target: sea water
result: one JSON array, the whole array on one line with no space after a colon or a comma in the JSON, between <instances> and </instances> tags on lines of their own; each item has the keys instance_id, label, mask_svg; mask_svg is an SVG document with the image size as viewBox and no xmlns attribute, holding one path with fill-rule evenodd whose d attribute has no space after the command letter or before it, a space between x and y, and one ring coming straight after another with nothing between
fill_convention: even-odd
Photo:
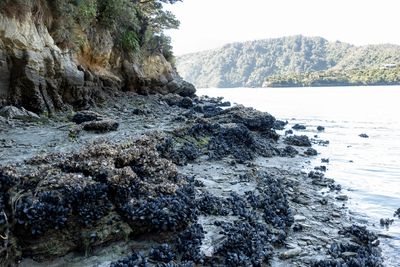
<instances>
[{"instance_id":1,"label":"sea water","mask_svg":"<svg viewBox=\"0 0 400 267\"><path fill-rule=\"evenodd\" d=\"M308 128L296 134L305 134L311 137L318 133L318 138L329 141L330 145L316 147L320 154L312 160L311 164L316 166L321 165L321 158L329 158L327 177L334 178L336 182L342 185L342 193L348 195L350 199L347 203L350 215L360 222L364 220L371 229L381 234L381 246L385 260L385 266L400 266L400 219L392 217L394 213L400 206L400 86L383 86L378 87L278 88L268 88L198 89L198 95L221 96L232 102L255 108L259 110L268 112L278 119L288 121L290 126L296 123L304 124ZM381 218L396 219L390 227L381 227L379 222ZM326 131L317 133L316 126L324 126ZM361 138L359 134L367 134L370 138Z\"/></svg>"}]
</instances>

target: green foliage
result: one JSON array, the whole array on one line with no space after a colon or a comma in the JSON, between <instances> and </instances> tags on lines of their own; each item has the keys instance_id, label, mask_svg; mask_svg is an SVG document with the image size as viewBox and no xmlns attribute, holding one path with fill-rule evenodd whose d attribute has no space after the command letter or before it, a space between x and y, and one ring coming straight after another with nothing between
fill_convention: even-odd
<instances>
[{"instance_id":1,"label":"green foliage","mask_svg":"<svg viewBox=\"0 0 400 267\"><path fill-rule=\"evenodd\" d=\"M109 30L115 41L116 46L128 55L140 54L142 50L154 53L163 53L169 60L173 61L172 49L170 43L170 39L163 34L164 29L178 28L179 22L171 12L167 11L163 8L163 4L172 4L181 0L0 0L1 13L18 18L22 20L29 12L40 17L41 22L44 15L55 19L51 23L47 23L51 34L57 44L62 48L78 48L82 41L82 33L86 32L92 28L99 27L103 29Z\"/></svg>"},{"instance_id":2,"label":"green foliage","mask_svg":"<svg viewBox=\"0 0 400 267\"><path fill-rule=\"evenodd\" d=\"M330 70L330 76L335 70L372 69L378 69L385 63L400 63L400 47L391 45L358 47L340 42L331 42L319 37L292 36L280 38L230 44L218 49L181 56L177 60L177 68L183 78L199 87L261 87L267 78L273 76L290 79L301 79L296 76L306 73L318 73Z\"/></svg>"},{"instance_id":3,"label":"green foliage","mask_svg":"<svg viewBox=\"0 0 400 267\"><path fill-rule=\"evenodd\" d=\"M140 44L139 39L136 32L132 31L127 31L123 34L122 39L122 45L123 49L129 53L139 53L140 51Z\"/></svg>"},{"instance_id":4,"label":"green foliage","mask_svg":"<svg viewBox=\"0 0 400 267\"><path fill-rule=\"evenodd\" d=\"M120 16L123 12L124 12L125 8L129 8L129 6L127 7L125 6L129 4L129 1L125 0L97 0L98 4L98 17L97 15L98 23L102 26L111 29L115 27Z\"/></svg>"},{"instance_id":5,"label":"green foliage","mask_svg":"<svg viewBox=\"0 0 400 267\"><path fill-rule=\"evenodd\" d=\"M91 26L95 21L97 15L97 11L98 7L97 4L97 0L81 0L77 3L76 18L82 28L87 28Z\"/></svg>"},{"instance_id":6,"label":"green foliage","mask_svg":"<svg viewBox=\"0 0 400 267\"><path fill-rule=\"evenodd\" d=\"M54 0L52 1L48 1L49 5L53 12L55 19L50 30L50 32L56 44L62 48L74 48L78 42L78 37L76 34L76 27L77 27L75 19L76 6L71 4L69 0Z\"/></svg>"},{"instance_id":7,"label":"green foliage","mask_svg":"<svg viewBox=\"0 0 400 267\"><path fill-rule=\"evenodd\" d=\"M326 71L305 73L301 74L297 73L293 73L289 74L272 76L267 78L264 85L272 87L295 87L318 86L326 86L369 85L396 85L400 84L400 67L395 68L380 68L345 70L330 70Z\"/></svg>"}]
</instances>

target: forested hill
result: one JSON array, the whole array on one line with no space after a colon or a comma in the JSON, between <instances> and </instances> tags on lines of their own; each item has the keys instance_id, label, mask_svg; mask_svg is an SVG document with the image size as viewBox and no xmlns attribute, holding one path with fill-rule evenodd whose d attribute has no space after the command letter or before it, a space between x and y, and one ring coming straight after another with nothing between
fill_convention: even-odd
<instances>
[{"instance_id":1,"label":"forested hill","mask_svg":"<svg viewBox=\"0 0 400 267\"><path fill-rule=\"evenodd\" d=\"M344 73L351 70L352 75L362 76L364 72L371 73L384 67L392 68L400 62L400 46L387 44L383 45L356 46L338 41L330 42L320 37L305 37L300 35L296 36L228 44L218 49L184 55L177 58L177 64L178 72L188 81L193 83L198 87L259 87L273 84L269 82L270 77L279 86L314 85L311 81L301 80L313 77L338 75L341 84L352 83L344 78ZM368 78L358 76L359 80L366 80L368 85ZM307 75L311 73L318 73L322 75ZM296 77L295 82L291 82L292 77Z\"/></svg>"}]
</instances>

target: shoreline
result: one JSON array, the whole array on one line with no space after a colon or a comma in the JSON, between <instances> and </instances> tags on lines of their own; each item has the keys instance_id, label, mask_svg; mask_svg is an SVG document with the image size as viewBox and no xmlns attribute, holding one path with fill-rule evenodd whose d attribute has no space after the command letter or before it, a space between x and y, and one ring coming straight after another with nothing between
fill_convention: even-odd
<instances>
[{"instance_id":1,"label":"shoreline","mask_svg":"<svg viewBox=\"0 0 400 267\"><path fill-rule=\"evenodd\" d=\"M321 173L314 175L302 171L310 156L303 155L307 148L295 147L299 155L292 157L283 155L286 145L282 142L283 136L277 140L269 114L242 107L221 109L221 102L210 98L198 99L194 101L176 96L152 96L146 97L133 95L126 99L120 99L114 105L94 110L120 122L118 131L100 135L105 139L112 140L120 145L129 140L140 140L145 136L159 138L172 137L172 149L167 147L156 150L168 161L176 167L176 172L185 177L194 176L195 200L205 196L208 192L220 199L204 198L205 208L199 211L198 218L192 221L191 225L200 223L205 232L201 244L193 245L196 249L190 252L190 256L203 255L197 264L204 265L216 254L221 253L217 260L222 261L221 255L227 256L228 248L237 253L237 248L231 246L237 241L227 239L228 234L239 230L232 225L214 224L219 221L242 222L247 220L262 223L256 227L266 227L268 234L263 241L263 247L256 248L251 255L260 250L269 251L268 255L249 258L253 262L259 258L273 266L302 266L306 265L329 266L327 261L317 265L320 260L345 261L354 258L359 260L358 250L369 251L378 266L380 262L375 250L377 243L372 234L361 229L354 229L346 217L346 212L335 203L335 197L341 196L337 190L327 191L326 196L321 195L321 189L336 184ZM19 146L25 135L18 126L6 133L21 133L20 139L0 153L10 161L22 160L17 156L12 157L13 152L22 153L29 151L33 154L45 155L41 160L46 161L48 152L61 152L61 159L74 150L79 159L81 147L100 136L80 130L72 139L68 135L76 129L74 124L65 121L55 123L52 129L58 131L50 135L46 124L39 126L33 124L33 132L41 133L41 137L36 139L32 136L31 148L25 144ZM253 205L244 198L246 192L256 192L261 195L266 188L272 192L280 192L268 205L278 205L285 202L288 210L283 213L275 211L265 222L265 203L258 202ZM95 257L74 258L80 253L57 259L59 263L66 260L73 267L73 260L84 260L90 267L100 259ZM328 251L335 242L356 246L354 251ZM57 261L34 264L31 260L24 260L20 266L58 266ZM154 233L149 235L151 242L143 242L138 245L149 250L154 244ZM109 255L108 262L103 257L108 254L100 249L104 265L116 260L117 257ZM168 241L179 232L166 232ZM231 192L240 195L238 199L232 199ZM244 210L237 210L243 201L247 201L244 205ZM135 252L142 250L137 248L138 244L131 244L126 247L135 246ZM168 186L181 187L180 183L174 182ZM93 248L95 253L99 253L99 248ZM251 231L259 231L251 225ZM225 231L221 236L211 233L219 233ZM120 258L130 253L121 253ZM276 222L277 218L284 221ZM32 155L26 154L27 159ZM44 137L47 142L42 143ZM129 148L132 144L125 144ZM97 247L104 247L105 243ZM248 214L247 209L253 212ZM257 151L261 145L262 150ZM122 248L121 244L116 247Z\"/></svg>"}]
</instances>

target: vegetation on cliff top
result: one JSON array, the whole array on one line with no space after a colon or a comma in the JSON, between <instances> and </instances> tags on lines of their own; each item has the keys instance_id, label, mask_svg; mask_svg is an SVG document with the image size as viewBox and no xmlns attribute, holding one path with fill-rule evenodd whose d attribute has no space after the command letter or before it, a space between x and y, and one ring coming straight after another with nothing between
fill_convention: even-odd
<instances>
[{"instance_id":1,"label":"vegetation on cliff top","mask_svg":"<svg viewBox=\"0 0 400 267\"><path fill-rule=\"evenodd\" d=\"M390 69L383 70L382 66L389 64L397 64L400 60L400 46L392 45L372 45L359 47L340 42L330 42L325 39L317 37L291 36L287 37L229 44L219 49L185 55L177 58L177 68L182 77L200 87L260 87L265 83L281 81L280 85L291 84L290 79L302 80L299 84L313 85L313 82L308 82L309 76L316 76L331 77L335 80L357 84L374 84L375 79L382 83L391 83L399 77L385 79L394 75L394 70ZM346 76L352 76L347 80ZM317 78L314 83L318 83Z\"/></svg>"},{"instance_id":2,"label":"vegetation on cliff top","mask_svg":"<svg viewBox=\"0 0 400 267\"><path fill-rule=\"evenodd\" d=\"M176 28L179 26L179 22L171 12L164 10L163 4L172 4L182 0L0 0L0 12L8 16L23 20L31 13L34 19L39 23L43 23L49 30L57 45L64 49L78 49L82 43L82 32L87 34L93 29L101 28L109 31L122 52L131 56L147 53L161 52L167 60L173 61L172 49L169 37L163 34L163 30Z\"/></svg>"}]
</instances>

